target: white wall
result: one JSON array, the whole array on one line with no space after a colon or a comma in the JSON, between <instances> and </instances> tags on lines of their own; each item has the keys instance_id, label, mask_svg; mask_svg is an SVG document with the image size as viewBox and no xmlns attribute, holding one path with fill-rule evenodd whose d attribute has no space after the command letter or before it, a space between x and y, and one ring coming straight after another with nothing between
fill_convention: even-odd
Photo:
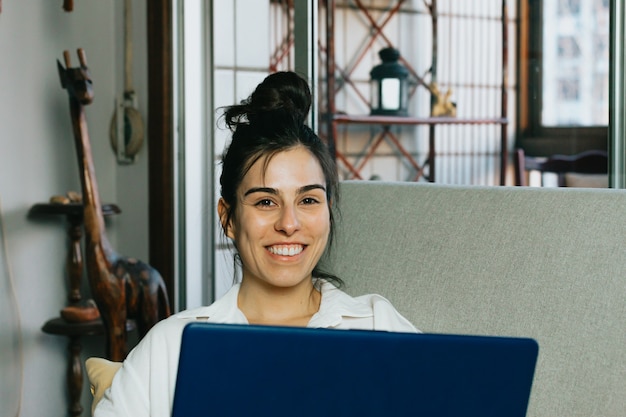
<instances>
[{"instance_id":1,"label":"white wall","mask_svg":"<svg viewBox=\"0 0 626 417\"><path fill-rule=\"evenodd\" d=\"M0 18L0 194L9 255L21 318L24 358L22 416L66 415L65 377L67 362L65 337L44 334L40 328L49 319L57 316L66 302L66 276L64 262L67 248L66 225L60 217L34 219L27 217L28 210L35 203L47 201L50 196L72 190L79 190L80 186L66 91L61 88L56 66L56 59L63 61L63 49L71 50L73 66L77 65L76 48L84 47L94 84L95 100L86 110L99 189L103 202L116 202L124 212L109 222L109 238L119 252L147 260L147 150L145 144L135 165L119 167L109 144L109 126L115 95L122 92L122 1L77 0L72 14L62 11L62 1L3 0ZM146 111L146 81L145 0L135 1L135 84L142 113ZM6 371L14 356L3 343L0 353L0 392L15 393L14 379ZM15 334L15 316L7 311L11 305L8 292L0 295L0 312L4 318L0 323L0 337ZM84 338L83 357L104 354L103 339L99 337ZM17 396L2 396L0 415L13 417ZM88 415L90 400L86 382L83 392L84 415ZM5 289L7 278L0 274L3 284Z\"/></svg>"}]
</instances>

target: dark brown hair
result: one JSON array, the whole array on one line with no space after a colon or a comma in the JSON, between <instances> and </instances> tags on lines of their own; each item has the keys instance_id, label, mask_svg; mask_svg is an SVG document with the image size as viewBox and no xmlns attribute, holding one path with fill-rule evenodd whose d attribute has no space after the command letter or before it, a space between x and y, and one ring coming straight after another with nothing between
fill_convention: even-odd
<instances>
[{"instance_id":1,"label":"dark brown hair","mask_svg":"<svg viewBox=\"0 0 626 417\"><path fill-rule=\"evenodd\" d=\"M331 203L336 207L338 203L338 177L335 162L326 145L305 122L311 106L311 93L308 83L296 73L284 71L271 74L261 82L250 96L239 104L226 107L223 115L226 125L232 132L232 139L222 158L222 172L220 178L221 196L227 204L226 224L233 220L236 212L237 204L236 193L244 177L253 164L265 156L267 164L275 154L301 146L308 150L318 161L324 174L327 198L330 215L330 223L329 248L332 244L334 233L334 218ZM320 271L317 265L313 271L313 276L327 279L340 286L342 281L332 274Z\"/></svg>"}]
</instances>

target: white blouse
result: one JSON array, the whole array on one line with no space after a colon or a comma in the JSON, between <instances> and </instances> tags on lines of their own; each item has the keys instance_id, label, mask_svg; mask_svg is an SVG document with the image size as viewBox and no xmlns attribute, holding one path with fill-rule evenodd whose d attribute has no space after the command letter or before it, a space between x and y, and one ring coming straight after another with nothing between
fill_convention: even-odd
<instances>
[{"instance_id":1,"label":"white blouse","mask_svg":"<svg viewBox=\"0 0 626 417\"><path fill-rule=\"evenodd\" d=\"M184 326L192 321L203 321L215 323L248 324L247 319L237 306L239 287L237 283L224 296L209 306L183 311L157 323L130 353L115 376L111 385L95 409L94 417L149 417L170 417L172 408L182 333ZM321 291L322 297L319 311L313 316L307 326L313 328L357 329L403 332L419 332L416 328L406 319L382 296L374 294L352 297L327 282L322 281Z\"/></svg>"}]
</instances>

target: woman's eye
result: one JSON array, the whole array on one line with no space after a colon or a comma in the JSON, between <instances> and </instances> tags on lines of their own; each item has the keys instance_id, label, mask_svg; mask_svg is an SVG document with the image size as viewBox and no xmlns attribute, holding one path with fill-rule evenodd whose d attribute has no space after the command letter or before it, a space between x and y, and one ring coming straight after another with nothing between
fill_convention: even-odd
<instances>
[{"instance_id":1,"label":"woman's eye","mask_svg":"<svg viewBox=\"0 0 626 417\"><path fill-rule=\"evenodd\" d=\"M273 205L274 204L272 200L268 199L262 199L256 203L256 206L265 207L269 207Z\"/></svg>"},{"instance_id":2,"label":"woman's eye","mask_svg":"<svg viewBox=\"0 0 626 417\"><path fill-rule=\"evenodd\" d=\"M319 203L320 202L316 199L311 197L307 197L302 200L302 203L306 205L315 204Z\"/></svg>"}]
</instances>

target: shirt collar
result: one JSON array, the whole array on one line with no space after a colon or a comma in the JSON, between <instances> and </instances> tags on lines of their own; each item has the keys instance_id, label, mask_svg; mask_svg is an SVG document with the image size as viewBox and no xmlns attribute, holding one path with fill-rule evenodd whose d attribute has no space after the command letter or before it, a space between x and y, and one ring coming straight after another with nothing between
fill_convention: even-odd
<instances>
[{"instance_id":1,"label":"shirt collar","mask_svg":"<svg viewBox=\"0 0 626 417\"><path fill-rule=\"evenodd\" d=\"M341 323L344 317L359 318L373 317L373 309L365 303L350 296L325 280L320 279L315 282L322 294L319 311L313 315L307 326L314 328L336 327ZM201 307L181 312L176 315L182 319L193 319L217 323L248 324L246 317L239 309L237 302L240 284L235 284L226 294L209 306Z\"/></svg>"},{"instance_id":2,"label":"shirt collar","mask_svg":"<svg viewBox=\"0 0 626 417\"><path fill-rule=\"evenodd\" d=\"M350 296L325 280L320 279L322 297L319 311L312 317L307 327L317 327L317 328L338 326L342 321L344 317L358 318L373 317L373 309L365 303Z\"/></svg>"},{"instance_id":3,"label":"shirt collar","mask_svg":"<svg viewBox=\"0 0 626 417\"><path fill-rule=\"evenodd\" d=\"M176 315L180 318L187 319L194 319L204 321L209 321L215 323L248 324L247 319L239 309L237 302L240 284L235 284L221 297L209 306L201 307L184 311Z\"/></svg>"}]
</instances>

